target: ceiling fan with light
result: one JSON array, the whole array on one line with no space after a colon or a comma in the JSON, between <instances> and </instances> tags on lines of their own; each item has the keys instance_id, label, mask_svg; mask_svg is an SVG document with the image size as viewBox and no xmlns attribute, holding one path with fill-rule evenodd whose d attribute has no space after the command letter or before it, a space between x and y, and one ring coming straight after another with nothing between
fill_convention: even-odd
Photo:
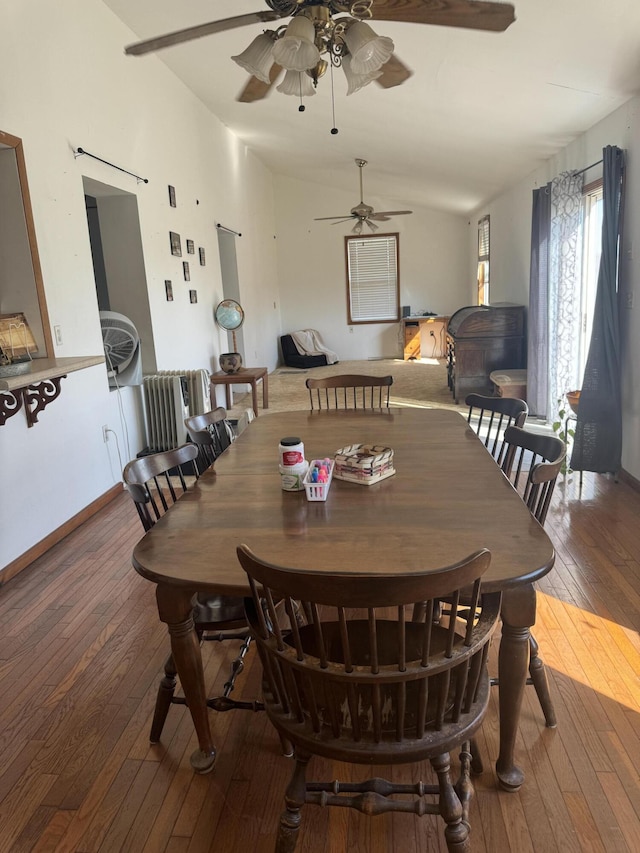
<instances>
[{"instance_id":1,"label":"ceiling fan with light","mask_svg":"<svg viewBox=\"0 0 640 853\"><path fill-rule=\"evenodd\" d=\"M269 9L202 24L136 43L125 48L126 55L141 55L206 36L257 23L270 23L291 16L289 24L259 34L242 53L231 58L252 75L237 100L250 103L265 97L284 69L284 78L277 91L301 98L315 94L315 87L330 65L342 68L347 81L347 94L352 94L374 80L385 89L399 85L411 76L411 72L394 54L394 43L390 38L378 36L366 21L385 21L448 26L499 32L506 30L515 19L514 8L510 3L479 0L264 0Z\"/></svg>"},{"instance_id":2,"label":"ceiling fan with light","mask_svg":"<svg viewBox=\"0 0 640 853\"><path fill-rule=\"evenodd\" d=\"M375 212L374 209L363 201L363 188L362 169L367 165L367 161L362 159L356 158L355 162L359 168L360 172L360 200L359 204L353 207L349 215L325 217L316 218L315 221L334 220L339 220L331 224L340 224L352 220L356 220L351 233L361 234L365 223L369 227L371 231L378 231L378 226L371 220L384 221L388 221L392 216L405 215L410 214L414 211L407 210L399 211L387 211Z\"/></svg>"}]
</instances>

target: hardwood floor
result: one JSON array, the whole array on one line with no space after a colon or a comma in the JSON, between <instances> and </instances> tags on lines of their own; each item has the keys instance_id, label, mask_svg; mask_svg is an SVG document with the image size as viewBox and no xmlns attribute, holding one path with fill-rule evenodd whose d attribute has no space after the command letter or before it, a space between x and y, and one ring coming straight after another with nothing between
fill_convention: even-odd
<instances>
[{"instance_id":1,"label":"hardwood floor","mask_svg":"<svg viewBox=\"0 0 640 853\"><path fill-rule=\"evenodd\" d=\"M157 686L168 645L165 629L157 620L153 587L130 568L130 553L142 531L132 503L124 494L0 589L0 755L0 852L44 851L180 853L271 851L291 765L263 714L237 711L210 717L219 754L215 772L203 777L193 774L187 758L196 745L187 711L179 706L171 709L160 746L149 746L148 735ZM559 483L546 525L559 553L554 571L541 582L536 636L548 667L558 720L557 730L545 730L533 688L526 689L517 753L528 779L519 793L499 792L493 770L498 745L497 688L479 738L485 759L485 773L477 779L471 817L473 853L549 853L573 851L637 851L640 847L640 637L640 494L606 477L585 474L581 495L576 474ZM370 819L351 811L306 807L298 849L302 853L366 853L446 851L440 820L397 814ZM222 689L235 646L206 642L203 651L208 682ZM358 778L385 773L384 768L352 768L313 759L314 778ZM251 653L234 695L252 698L259 694L259 668ZM427 767L393 769L393 779L431 778Z\"/></svg>"}]
</instances>

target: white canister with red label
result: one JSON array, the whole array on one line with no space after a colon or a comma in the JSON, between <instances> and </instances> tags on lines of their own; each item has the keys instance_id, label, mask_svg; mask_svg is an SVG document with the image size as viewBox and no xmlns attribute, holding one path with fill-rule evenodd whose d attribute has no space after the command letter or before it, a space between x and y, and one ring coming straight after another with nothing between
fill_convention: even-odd
<instances>
[{"instance_id":1,"label":"white canister with red label","mask_svg":"<svg viewBox=\"0 0 640 853\"><path fill-rule=\"evenodd\" d=\"M292 467L300 464L305 461L304 449L304 445L302 441L299 437L286 437L281 439L279 444L280 464L284 467Z\"/></svg>"},{"instance_id":2,"label":"white canister with red label","mask_svg":"<svg viewBox=\"0 0 640 853\"><path fill-rule=\"evenodd\" d=\"M304 455L304 444L300 438L291 436L282 438L279 445L279 469L281 476L281 481L283 490L294 491L301 491L304 487L302 481L308 469L308 465Z\"/></svg>"}]
</instances>

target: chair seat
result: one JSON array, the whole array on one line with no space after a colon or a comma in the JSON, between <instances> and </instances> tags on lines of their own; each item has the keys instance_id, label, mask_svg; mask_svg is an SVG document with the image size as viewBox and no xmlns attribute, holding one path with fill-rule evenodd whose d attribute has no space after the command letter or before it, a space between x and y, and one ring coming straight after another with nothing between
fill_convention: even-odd
<instances>
[{"instance_id":1,"label":"chair seat","mask_svg":"<svg viewBox=\"0 0 640 853\"><path fill-rule=\"evenodd\" d=\"M244 609L244 599L239 597L209 596L203 595L198 597L194 609L194 618L197 625L201 626L206 630L226 630L236 627L247 627Z\"/></svg>"}]
</instances>

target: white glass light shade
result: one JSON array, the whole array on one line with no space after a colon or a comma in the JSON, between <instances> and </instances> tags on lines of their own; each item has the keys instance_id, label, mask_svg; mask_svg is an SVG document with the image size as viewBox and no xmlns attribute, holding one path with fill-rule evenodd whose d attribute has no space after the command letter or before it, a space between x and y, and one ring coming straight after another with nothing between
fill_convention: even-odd
<instances>
[{"instance_id":1,"label":"white glass light shade","mask_svg":"<svg viewBox=\"0 0 640 853\"><path fill-rule=\"evenodd\" d=\"M287 71L281 84L277 87L277 91L286 95L291 95L299 97L309 97L315 95L316 91L314 87L311 79L306 73L297 71Z\"/></svg>"},{"instance_id":2,"label":"white glass light shade","mask_svg":"<svg viewBox=\"0 0 640 853\"><path fill-rule=\"evenodd\" d=\"M273 53L274 41L272 37L267 33L263 33L254 39L248 47L239 55L231 57L238 65L260 80L266 83L270 83L270 71L274 61Z\"/></svg>"},{"instance_id":3,"label":"white glass light shade","mask_svg":"<svg viewBox=\"0 0 640 853\"><path fill-rule=\"evenodd\" d=\"M342 59L342 66L348 86L347 91L347 95L351 95L382 75L382 70L378 70L366 75L360 75L353 72L350 54L345 54Z\"/></svg>"},{"instance_id":4,"label":"white glass light shade","mask_svg":"<svg viewBox=\"0 0 640 853\"><path fill-rule=\"evenodd\" d=\"M368 74L381 68L389 59L392 55L394 50L394 44L391 38L377 36L370 26L364 22L358 21L346 30L344 38L352 58L351 63L351 68L354 73L360 75Z\"/></svg>"},{"instance_id":5,"label":"white glass light shade","mask_svg":"<svg viewBox=\"0 0 640 853\"><path fill-rule=\"evenodd\" d=\"M296 71L304 71L315 66L320 58L320 53L314 42L315 36L315 28L310 19L303 15L299 14L288 25L284 35L273 45L273 60L287 70Z\"/></svg>"}]
</instances>

